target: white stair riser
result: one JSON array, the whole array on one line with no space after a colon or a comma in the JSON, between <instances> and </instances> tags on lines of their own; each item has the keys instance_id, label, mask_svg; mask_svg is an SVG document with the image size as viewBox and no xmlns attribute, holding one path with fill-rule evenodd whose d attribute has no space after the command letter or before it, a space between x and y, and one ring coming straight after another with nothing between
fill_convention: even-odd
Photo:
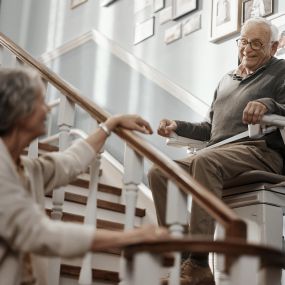
<instances>
[{"instance_id":1,"label":"white stair riser","mask_svg":"<svg viewBox=\"0 0 285 285\"><path fill-rule=\"evenodd\" d=\"M59 285L78 285L78 280L69 278L67 277L60 277L60 281ZM105 282L95 281L97 282L93 282L92 285L118 285L115 283L109 282Z\"/></svg>"},{"instance_id":2,"label":"white stair riser","mask_svg":"<svg viewBox=\"0 0 285 285\"><path fill-rule=\"evenodd\" d=\"M112 271L119 271L120 257L120 255L111 254L107 253L95 253L94 256L93 260L92 267L98 269ZM66 265L81 266L82 262L82 258L75 258L73 259L63 259L62 258L61 263Z\"/></svg>"}]
</instances>

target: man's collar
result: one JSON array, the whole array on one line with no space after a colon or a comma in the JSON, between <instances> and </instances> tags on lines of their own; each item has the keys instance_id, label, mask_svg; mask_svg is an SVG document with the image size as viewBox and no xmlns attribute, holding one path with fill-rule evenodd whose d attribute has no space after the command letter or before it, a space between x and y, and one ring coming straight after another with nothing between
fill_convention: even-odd
<instances>
[{"instance_id":1,"label":"man's collar","mask_svg":"<svg viewBox=\"0 0 285 285\"><path fill-rule=\"evenodd\" d=\"M230 75L234 78L233 79L241 80L250 76L262 70L267 68L270 65L278 59L274 57L271 57L267 62L256 70L248 73L245 68L243 64L241 64L237 67L238 68L229 74Z\"/></svg>"}]
</instances>

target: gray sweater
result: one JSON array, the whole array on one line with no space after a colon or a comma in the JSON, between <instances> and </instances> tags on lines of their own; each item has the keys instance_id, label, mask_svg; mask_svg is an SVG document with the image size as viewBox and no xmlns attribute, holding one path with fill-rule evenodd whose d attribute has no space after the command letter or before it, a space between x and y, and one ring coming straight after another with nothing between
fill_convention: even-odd
<instances>
[{"instance_id":1,"label":"gray sweater","mask_svg":"<svg viewBox=\"0 0 285 285\"><path fill-rule=\"evenodd\" d=\"M285 115L285 60L272 58L268 63L261 67L254 73L242 79L235 76L234 71L230 72L223 77L216 88L213 101L210 108L208 118L206 121L199 123L193 123L181 121L176 121L178 126L176 132L178 135L198 140L209 141L209 144L213 144L237 134L241 133L247 129L247 125L243 125L242 118L243 111L249 101L257 100L266 105L268 109L268 113L272 113L280 115ZM268 146L281 152L284 145L279 130L264 137ZM244 140L250 140L248 138Z\"/></svg>"}]
</instances>

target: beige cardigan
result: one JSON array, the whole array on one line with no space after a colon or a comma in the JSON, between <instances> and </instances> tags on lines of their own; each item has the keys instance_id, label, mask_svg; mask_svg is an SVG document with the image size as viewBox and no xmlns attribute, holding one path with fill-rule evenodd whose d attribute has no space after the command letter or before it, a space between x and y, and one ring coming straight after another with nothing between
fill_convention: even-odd
<instances>
[{"instance_id":1,"label":"beige cardigan","mask_svg":"<svg viewBox=\"0 0 285 285\"><path fill-rule=\"evenodd\" d=\"M47 256L76 257L81 256L90 248L94 233L93 228L77 224L50 220L46 215L44 211L44 194L49 192L56 187L66 185L80 173L84 171L96 154L89 144L84 141L80 141L71 146L69 149L61 153L53 153L45 155L37 159L22 158L25 174L28 179L27 185L23 185L23 182L17 172L16 167L2 139L0 139L0 282L6 285L16 285L21 284L23 252L32 252L33 270L38 280L37 284L46 285L47 269L44 259L34 255Z\"/></svg>"}]
</instances>

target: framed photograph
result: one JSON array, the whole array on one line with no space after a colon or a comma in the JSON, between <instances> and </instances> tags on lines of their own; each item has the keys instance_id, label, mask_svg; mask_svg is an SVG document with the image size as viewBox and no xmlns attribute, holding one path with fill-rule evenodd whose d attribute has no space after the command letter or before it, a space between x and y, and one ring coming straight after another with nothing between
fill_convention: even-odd
<instances>
[{"instance_id":1,"label":"framed photograph","mask_svg":"<svg viewBox=\"0 0 285 285\"><path fill-rule=\"evenodd\" d=\"M186 36L200 29L201 29L201 14L197 14L199 15L192 15L194 16L189 18L191 19L187 19L183 24L183 36Z\"/></svg>"},{"instance_id":2,"label":"framed photograph","mask_svg":"<svg viewBox=\"0 0 285 285\"><path fill-rule=\"evenodd\" d=\"M177 19L185 15L198 9L198 0L172 0L172 19Z\"/></svg>"},{"instance_id":3,"label":"framed photograph","mask_svg":"<svg viewBox=\"0 0 285 285\"><path fill-rule=\"evenodd\" d=\"M110 5L117 0L100 0L100 6L105 7Z\"/></svg>"},{"instance_id":4,"label":"framed photograph","mask_svg":"<svg viewBox=\"0 0 285 285\"><path fill-rule=\"evenodd\" d=\"M166 0L154 0L153 5L153 11L156 12L157 12L163 9L165 5L164 1Z\"/></svg>"},{"instance_id":5,"label":"framed photograph","mask_svg":"<svg viewBox=\"0 0 285 285\"><path fill-rule=\"evenodd\" d=\"M223 39L231 35L240 31L241 23L241 0L212 0L211 22L210 35L210 41L215 42Z\"/></svg>"},{"instance_id":6,"label":"framed photograph","mask_svg":"<svg viewBox=\"0 0 285 285\"><path fill-rule=\"evenodd\" d=\"M165 8L159 12L159 22L161 25L168 22L172 20L172 7L170 6L166 8Z\"/></svg>"},{"instance_id":7,"label":"framed photograph","mask_svg":"<svg viewBox=\"0 0 285 285\"><path fill-rule=\"evenodd\" d=\"M177 24L171 27L166 30L165 31L164 38L164 42L167 44L169 44L181 38L181 30L182 24L180 23Z\"/></svg>"},{"instance_id":8,"label":"framed photograph","mask_svg":"<svg viewBox=\"0 0 285 285\"><path fill-rule=\"evenodd\" d=\"M135 32L134 43L135 45L154 35L154 17L152 17L142 22L136 24L135 28Z\"/></svg>"},{"instance_id":9,"label":"framed photograph","mask_svg":"<svg viewBox=\"0 0 285 285\"><path fill-rule=\"evenodd\" d=\"M70 8L73 9L84 3L88 1L89 0L71 0L70 4Z\"/></svg>"},{"instance_id":10,"label":"framed photograph","mask_svg":"<svg viewBox=\"0 0 285 285\"><path fill-rule=\"evenodd\" d=\"M149 6L152 6L153 4L153 0L134 0L134 14L138 13L145 9Z\"/></svg>"},{"instance_id":11,"label":"framed photograph","mask_svg":"<svg viewBox=\"0 0 285 285\"><path fill-rule=\"evenodd\" d=\"M285 13L276 15L267 20L271 20L272 24L276 25L278 27L279 33L279 43L277 51L275 55L278 58L285 59Z\"/></svg>"},{"instance_id":12,"label":"framed photograph","mask_svg":"<svg viewBox=\"0 0 285 285\"><path fill-rule=\"evenodd\" d=\"M271 15L273 12L273 0L243 0L242 7L242 23L243 23L250 18L257 17L265 17Z\"/></svg>"}]
</instances>

